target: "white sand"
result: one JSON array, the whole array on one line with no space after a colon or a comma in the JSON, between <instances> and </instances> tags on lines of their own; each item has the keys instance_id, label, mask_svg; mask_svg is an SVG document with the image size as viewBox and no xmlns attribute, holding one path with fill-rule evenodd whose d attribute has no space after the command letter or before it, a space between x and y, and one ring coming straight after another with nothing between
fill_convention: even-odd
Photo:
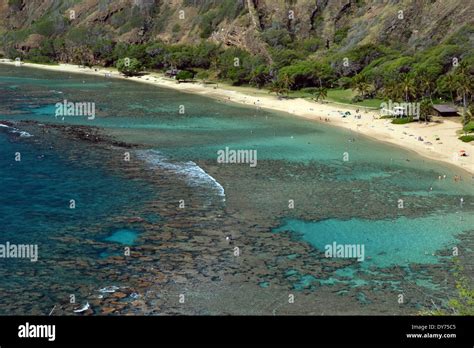
<instances>
[{"instance_id":1,"label":"white sand","mask_svg":"<svg viewBox=\"0 0 474 348\"><path fill-rule=\"evenodd\" d=\"M378 111L366 110L362 107L331 103L319 103L303 99L279 100L276 96L263 93L259 90L250 88L235 88L225 85L206 85L199 83L178 83L174 80L166 78L155 73L144 76L127 78L129 80L155 85L215 98L225 102L234 102L250 106L287 112L296 116L302 117L336 126L347 128L375 139L397 145L416 152L421 155L431 159L449 163L474 174L474 143L464 143L460 141L456 132L461 129L461 124L449 119L442 119L442 123L412 123L404 125L395 125L384 119L378 119L379 115ZM46 65L22 63L22 66L72 73L91 74L105 77L106 72L113 78L126 78L111 68L80 68L76 65L65 64L55 65ZM16 70L22 67L15 67L15 62L0 59L0 63L12 65ZM352 115L342 119L340 112L350 111ZM470 155L466 157L459 156L459 150L464 150ZM355 114L359 107L361 119L356 119ZM441 140L435 140L437 135ZM418 140L420 136L424 141Z\"/></svg>"}]
</instances>

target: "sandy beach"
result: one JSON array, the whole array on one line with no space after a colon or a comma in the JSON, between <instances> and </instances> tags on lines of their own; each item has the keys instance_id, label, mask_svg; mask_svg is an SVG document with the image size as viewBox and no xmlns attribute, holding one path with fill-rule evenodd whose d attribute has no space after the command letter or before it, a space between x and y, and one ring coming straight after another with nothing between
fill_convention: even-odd
<instances>
[{"instance_id":1,"label":"sandy beach","mask_svg":"<svg viewBox=\"0 0 474 348\"><path fill-rule=\"evenodd\" d=\"M113 68L82 68L76 65L65 64L55 65L47 65L24 63L19 67L14 62L4 59L0 59L0 63L10 65L14 68L29 67L69 73L77 73L101 76L105 78L120 78L178 90L182 92L192 93L214 98L224 102L233 102L253 107L286 112L293 115L336 126L345 128L381 141L393 144L415 152L430 159L445 162L456 166L474 175L474 143L464 143L458 139L459 135L455 133L461 129L460 123L446 118L439 118L440 123L432 122L428 124L416 122L404 125L395 125L386 119L381 119L378 111L356 106L326 102L315 102L300 98L294 99L280 99L264 91L247 87L233 87L221 84L179 83L156 73L151 73L144 76L126 78ZM464 158L459 155L460 150L465 150L469 156ZM349 111L351 115L342 118L341 112ZM360 113L355 113L358 108Z\"/></svg>"}]
</instances>

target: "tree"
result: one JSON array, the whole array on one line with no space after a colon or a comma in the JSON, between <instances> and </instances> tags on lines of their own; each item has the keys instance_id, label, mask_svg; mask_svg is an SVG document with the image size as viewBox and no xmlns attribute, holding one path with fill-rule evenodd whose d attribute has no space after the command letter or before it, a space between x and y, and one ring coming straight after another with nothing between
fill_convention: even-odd
<instances>
[{"instance_id":1,"label":"tree","mask_svg":"<svg viewBox=\"0 0 474 348\"><path fill-rule=\"evenodd\" d=\"M443 88L449 91L449 95L450 93L452 103L454 104L454 92L458 91L457 90L457 81L456 77L453 73L449 73L451 74L446 75L442 81Z\"/></svg>"},{"instance_id":2,"label":"tree","mask_svg":"<svg viewBox=\"0 0 474 348\"><path fill-rule=\"evenodd\" d=\"M466 124L468 124L473 120L474 116L474 105L471 105L467 111L466 116L467 116L465 120L466 122Z\"/></svg>"},{"instance_id":3,"label":"tree","mask_svg":"<svg viewBox=\"0 0 474 348\"><path fill-rule=\"evenodd\" d=\"M273 93L278 94L276 95L280 97L284 94L289 94L289 89L285 87L281 81L274 81L270 87L269 88L269 93Z\"/></svg>"},{"instance_id":4,"label":"tree","mask_svg":"<svg viewBox=\"0 0 474 348\"><path fill-rule=\"evenodd\" d=\"M299 89L307 87L323 86L327 86L334 80L334 72L330 65L326 63L313 60L306 61L300 61L279 70L278 77L279 80L284 80L291 78L292 84L287 86L292 88L289 89Z\"/></svg>"},{"instance_id":5,"label":"tree","mask_svg":"<svg viewBox=\"0 0 474 348\"><path fill-rule=\"evenodd\" d=\"M267 65L259 65L252 71L251 75L250 84L255 86L259 88L261 88L268 84L271 78L270 69Z\"/></svg>"},{"instance_id":6,"label":"tree","mask_svg":"<svg viewBox=\"0 0 474 348\"><path fill-rule=\"evenodd\" d=\"M112 64L113 64L113 55L114 43L109 39L103 38L99 38L94 44L92 47L92 50L94 57L95 60L100 60L102 61L104 65L108 66Z\"/></svg>"},{"instance_id":7,"label":"tree","mask_svg":"<svg viewBox=\"0 0 474 348\"><path fill-rule=\"evenodd\" d=\"M428 97L430 100L432 105L432 95L435 88L435 83L431 77L426 73L422 73L417 76L417 80L419 85L419 89L423 95L423 97Z\"/></svg>"},{"instance_id":8,"label":"tree","mask_svg":"<svg viewBox=\"0 0 474 348\"><path fill-rule=\"evenodd\" d=\"M415 84L414 80L409 74L405 74L405 75L401 81L399 86L403 93L406 102L410 102L409 101L411 97L415 97L417 93Z\"/></svg>"},{"instance_id":9,"label":"tree","mask_svg":"<svg viewBox=\"0 0 474 348\"><path fill-rule=\"evenodd\" d=\"M474 105L470 105L470 106L466 113L464 117L464 128L463 126L464 133L466 136L469 132L470 133L474 132L474 122L472 122L474 115Z\"/></svg>"},{"instance_id":10,"label":"tree","mask_svg":"<svg viewBox=\"0 0 474 348\"><path fill-rule=\"evenodd\" d=\"M294 78L289 74L282 74L279 79L282 84L282 85L286 90L290 90L294 84L295 82Z\"/></svg>"},{"instance_id":11,"label":"tree","mask_svg":"<svg viewBox=\"0 0 474 348\"><path fill-rule=\"evenodd\" d=\"M196 78L200 79L205 84L207 83L210 77L209 71L205 70L202 70L196 74Z\"/></svg>"},{"instance_id":12,"label":"tree","mask_svg":"<svg viewBox=\"0 0 474 348\"><path fill-rule=\"evenodd\" d=\"M135 76L140 74L141 68L141 63L135 58L122 58L124 59L119 59L116 64L116 67L120 73L122 73L127 76Z\"/></svg>"},{"instance_id":13,"label":"tree","mask_svg":"<svg viewBox=\"0 0 474 348\"><path fill-rule=\"evenodd\" d=\"M313 92L312 90L312 94L314 95L316 101L323 100L327 98L327 92L328 92L327 88L323 87L317 87L319 88L315 88Z\"/></svg>"},{"instance_id":14,"label":"tree","mask_svg":"<svg viewBox=\"0 0 474 348\"><path fill-rule=\"evenodd\" d=\"M427 122L429 121L430 117L430 113L432 108L432 104L430 100L426 98L424 98L420 103L419 118L424 121Z\"/></svg>"},{"instance_id":15,"label":"tree","mask_svg":"<svg viewBox=\"0 0 474 348\"><path fill-rule=\"evenodd\" d=\"M72 48L72 54L71 52L72 60L75 64L86 66L89 67L92 67L94 58L93 57L93 53L86 47L88 46L80 46Z\"/></svg>"},{"instance_id":16,"label":"tree","mask_svg":"<svg viewBox=\"0 0 474 348\"><path fill-rule=\"evenodd\" d=\"M399 86L398 82L394 80L390 80L384 84L383 91L384 96L392 100L399 100L403 98L403 92L399 87Z\"/></svg>"},{"instance_id":17,"label":"tree","mask_svg":"<svg viewBox=\"0 0 474 348\"><path fill-rule=\"evenodd\" d=\"M272 52L273 64L273 68L277 70L290 65L299 60L303 60L305 57L305 53L291 49L273 49Z\"/></svg>"},{"instance_id":18,"label":"tree","mask_svg":"<svg viewBox=\"0 0 474 348\"><path fill-rule=\"evenodd\" d=\"M457 84L457 91L460 96L462 96L463 104L463 112L464 124L466 124L467 113L468 103L468 97L472 94L473 88L473 79L470 73L470 68L465 62L461 62L455 71L456 80Z\"/></svg>"},{"instance_id":19,"label":"tree","mask_svg":"<svg viewBox=\"0 0 474 348\"><path fill-rule=\"evenodd\" d=\"M362 74L359 74L353 77L353 87L364 100L366 95L369 92L370 88L370 84L369 84L366 76Z\"/></svg>"},{"instance_id":20,"label":"tree","mask_svg":"<svg viewBox=\"0 0 474 348\"><path fill-rule=\"evenodd\" d=\"M238 48L229 48L222 53L219 57L218 66L220 78L230 80L233 85L239 85L250 82L251 74L258 65L262 64L259 57L252 56L247 52Z\"/></svg>"},{"instance_id":21,"label":"tree","mask_svg":"<svg viewBox=\"0 0 474 348\"><path fill-rule=\"evenodd\" d=\"M276 48L284 48L288 46L292 41L291 37L288 31L284 29L271 28L266 30L261 34L263 40L271 46L271 47Z\"/></svg>"},{"instance_id":22,"label":"tree","mask_svg":"<svg viewBox=\"0 0 474 348\"><path fill-rule=\"evenodd\" d=\"M194 73L194 72L186 70L180 70L176 76L176 81L177 79L178 83L182 82L186 82L188 80L193 80L195 74Z\"/></svg>"}]
</instances>

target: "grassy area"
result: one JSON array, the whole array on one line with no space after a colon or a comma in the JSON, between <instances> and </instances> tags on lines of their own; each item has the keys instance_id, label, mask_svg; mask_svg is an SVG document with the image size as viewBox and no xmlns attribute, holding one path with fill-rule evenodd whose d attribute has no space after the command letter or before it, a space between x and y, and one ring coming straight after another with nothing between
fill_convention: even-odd
<instances>
[{"instance_id":1,"label":"grassy area","mask_svg":"<svg viewBox=\"0 0 474 348\"><path fill-rule=\"evenodd\" d=\"M467 143L468 142L474 141L474 135L467 135L459 137L460 140Z\"/></svg>"},{"instance_id":2,"label":"grassy area","mask_svg":"<svg viewBox=\"0 0 474 348\"><path fill-rule=\"evenodd\" d=\"M328 97L324 100L332 102L347 104L364 107L380 108L380 105L383 101L379 99L370 99L357 103L352 103L352 98L357 94L350 89L343 90L337 89L330 89L328 92ZM230 80L217 80L214 78L210 78L205 81L214 83L218 83L220 88L235 90L252 95L260 95L265 96L269 95L269 89L265 88L260 89L246 85L240 86L233 86ZM304 90L298 90L289 92L288 98L291 99L295 98L314 99L314 95ZM194 69L198 71L200 69Z\"/></svg>"},{"instance_id":3,"label":"grassy area","mask_svg":"<svg viewBox=\"0 0 474 348\"><path fill-rule=\"evenodd\" d=\"M402 118L394 118L391 123L394 124L407 124L413 122L413 119L411 118L406 117Z\"/></svg>"},{"instance_id":4,"label":"grassy area","mask_svg":"<svg viewBox=\"0 0 474 348\"><path fill-rule=\"evenodd\" d=\"M328 101L332 101L340 103L351 104L360 106L376 108L380 108L380 106L383 100L374 98L375 99L367 99L353 104L352 100L357 94L353 90L349 89L342 90L340 89L329 89L328 92Z\"/></svg>"},{"instance_id":5,"label":"grassy area","mask_svg":"<svg viewBox=\"0 0 474 348\"><path fill-rule=\"evenodd\" d=\"M341 103L351 104L353 98L357 95L350 89L331 89L329 90L328 91L328 100L329 100Z\"/></svg>"},{"instance_id":6,"label":"grassy area","mask_svg":"<svg viewBox=\"0 0 474 348\"><path fill-rule=\"evenodd\" d=\"M474 121L471 121L463 127L463 130L467 132L474 132Z\"/></svg>"},{"instance_id":7,"label":"grassy area","mask_svg":"<svg viewBox=\"0 0 474 348\"><path fill-rule=\"evenodd\" d=\"M379 108L383 100L379 99L367 99L353 104L352 100L357 94L353 90L349 89L328 89L326 101L364 107ZM313 95L303 90L299 90L297 91L292 91L289 96L295 98L313 98Z\"/></svg>"}]
</instances>

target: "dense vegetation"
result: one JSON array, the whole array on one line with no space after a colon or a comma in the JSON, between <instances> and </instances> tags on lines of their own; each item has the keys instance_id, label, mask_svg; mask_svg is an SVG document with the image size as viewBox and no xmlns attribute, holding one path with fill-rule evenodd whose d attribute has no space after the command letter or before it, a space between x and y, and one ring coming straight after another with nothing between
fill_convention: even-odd
<instances>
[{"instance_id":1,"label":"dense vegetation","mask_svg":"<svg viewBox=\"0 0 474 348\"><path fill-rule=\"evenodd\" d=\"M441 43L424 49L387 43L376 43L353 46L344 46L350 27L337 28L332 41L324 39L315 32L309 37L299 38L290 26L274 25L259 32L259 40L265 44L269 55L255 55L242 48L233 46L227 47L207 39L224 19L236 18L243 12L242 2L225 0L220 7L211 6L211 2L202 9L198 18L201 42L193 45L185 44L173 44L152 40L137 44L116 43L113 36L99 25L90 27L74 26L62 15L46 16L32 24L30 28L6 32L3 42L3 50L6 56L13 59L17 57L34 62L47 63L62 61L89 66L96 65L115 66L128 75L138 74L140 70L166 70L173 68L188 71L180 75L180 81L187 81L195 77L205 80L222 80L235 85L251 85L281 95L310 97L319 100L336 95L342 96L344 91L350 91L350 102L359 103L372 100L391 100L401 102L419 102L424 106L420 112L427 118L428 106L436 102L448 101L463 107L464 125L470 122L470 114L466 111L473 100L474 82L474 48L473 43L474 25L467 24L449 38ZM18 43L23 42L33 34L42 36L40 45L26 49L18 49ZM131 23L120 21L117 13L112 21L122 32L147 23ZM180 24L174 24L170 30L174 34L182 30ZM130 67L123 64L126 58L133 63Z\"/></svg>"},{"instance_id":2,"label":"dense vegetation","mask_svg":"<svg viewBox=\"0 0 474 348\"><path fill-rule=\"evenodd\" d=\"M10 47L6 52L7 56L42 63L66 60L70 62L85 65L101 64L107 66L115 65L123 58L136 59L142 68L159 70L171 67L188 70L207 71L207 78L225 80L235 85L247 84L261 88L266 87L279 94L302 90L320 97L328 93L324 89L337 88L351 88L356 91L355 102L376 97L408 102L426 99L433 101L440 99L467 106L473 99L474 48L467 46L459 34L467 38L474 33L474 26L467 26L445 43L424 51L405 54L382 45L368 44L340 53L335 46L328 50L318 38L299 40L293 38L284 30L269 30L262 34L263 39L269 44L272 62L236 47L226 48L205 40L194 46L181 44L171 45L160 42L130 45L114 42L101 34L99 29L73 28L64 36L55 35L61 28L61 23L50 21L35 22L36 31L47 36L39 47L21 53Z\"/></svg>"}]
</instances>

